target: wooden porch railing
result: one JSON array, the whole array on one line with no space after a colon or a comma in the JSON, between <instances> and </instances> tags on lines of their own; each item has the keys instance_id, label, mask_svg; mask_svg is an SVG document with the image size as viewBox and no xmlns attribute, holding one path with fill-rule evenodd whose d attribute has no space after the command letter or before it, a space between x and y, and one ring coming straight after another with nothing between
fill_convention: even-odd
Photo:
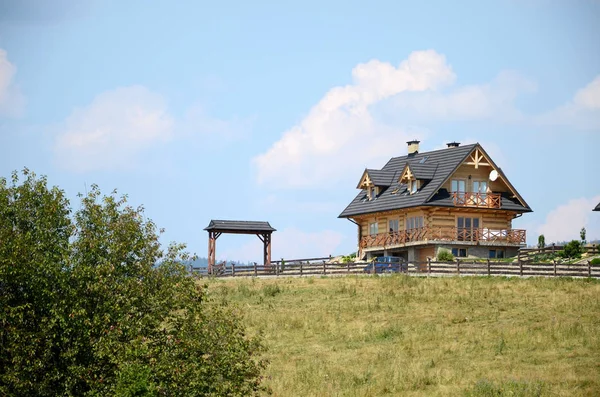
<instances>
[{"instance_id":1,"label":"wooden porch railing","mask_svg":"<svg viewBox=\"0 0 600 397\"><path fill-rule=\"evenodd\" d=\"M452 194L453 202L455 206L462 206L482 208L501 208L501 194L495 193L485 193L463 192L453 192Z\"/></svg>"},{"instance_id":2,"label":"wooden porch railing","mask_svg":"<svg viewBox=\"0 0 600 397\"><path fill-rule=\"evenodd\" d=\"M519 229L507 229L503 230L480 228L434 227L425 227L421 228L405 230L366 236L362 237L360 243L360 248L383 247L430 240L453 241L494 242L502 242L510 244L522 244L526 243L526 231Z\"/></svg>"}]
</instances>

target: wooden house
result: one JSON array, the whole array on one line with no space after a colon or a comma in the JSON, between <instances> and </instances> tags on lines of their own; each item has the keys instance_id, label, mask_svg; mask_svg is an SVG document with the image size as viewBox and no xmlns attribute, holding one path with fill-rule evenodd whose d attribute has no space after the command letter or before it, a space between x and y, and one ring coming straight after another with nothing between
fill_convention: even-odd
<instances>
[{"instance_id":1,"label":"wooden house","mask_svg":"<svg viewBox=\"0 0 600 397\"><path fill-rule=\"evenodd\" d=\"M516 255L519 247L526 245L526 230L512 229L512 221L524 213L533 211L480 144L461 145L455 142L449 143L445 149L419 153L419 141L409 141L408 146L408 155L390 159L382 169L365 169L357 185L360 192L338 217L348 219L357 225L358 235L358 258L365 259L383 255L400 256L409 261L424 261L428 258L435 258L441 249L447 249L457 257L502 258Z\"/></svg>"}]
</instances>

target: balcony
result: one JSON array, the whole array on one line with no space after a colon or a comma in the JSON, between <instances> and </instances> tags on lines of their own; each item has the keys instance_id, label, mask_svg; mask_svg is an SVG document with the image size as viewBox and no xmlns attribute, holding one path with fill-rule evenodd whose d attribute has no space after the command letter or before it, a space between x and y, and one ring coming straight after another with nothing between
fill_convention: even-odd
<instances>
[{"instance_id":1,"label":"balcony","mask_svg":"<svg viewBox=\"0 0 600 397\"><path fill-rule=\"evenodd\" d=\"M502 230L481 228L477 229L473 228L441 227L424 227L422 228L405 230L366 236L362 237L359 245L361 249L377 247L386 248L384 247L400 246L412 243L422 243L438 241L489 243L492 245L504 244L509 245L520 245L526 243L526 231L518 229L508 229Z\"/></svg>"},{"instance_id":2,"label":"balcony","mask_svg":"<svg viewBox=\"0 0 600 397\"><path fill-rule=\"evenodd\" d=\"M497 193L485 193L463 192L454 192L450 194L453 199L454 206L468 207L485 208L492 208L501 209L501 194Z\"/></svg>"}]
</instances>

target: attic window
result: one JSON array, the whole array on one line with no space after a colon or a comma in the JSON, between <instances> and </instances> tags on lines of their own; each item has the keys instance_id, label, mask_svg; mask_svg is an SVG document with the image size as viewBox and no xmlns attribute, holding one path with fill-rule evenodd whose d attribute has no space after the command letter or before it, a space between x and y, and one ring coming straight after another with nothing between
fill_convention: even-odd
<instances>
[{"instance_id":1,"label":"attic window","mask_svg":"<svg viewBox=\"0 0 600 397\"><path fill-rule=\"evenodd\" d=\"M409 183L409 188L410 194L413 194L417 193L418 189L418 181L416 180L410 180Z\"/></svg>"},{"instance_id":2,"label":"attic window","mask_svg":"<svg viewBox=\"0 0 600 397\"><path fill-rule=\"evenodd\" d=\"M374 200L377 196L377 187L373 186L368 188L368 194L369 200Z\"/></svg>"},{"instance_id":3,"label":"attic window","mask_svg":"<svg viewBox=\"0 0 600 397\"><path fill-rule=\"evenodd\" d=\"M426 156L422 158L419 162L419 164L424 164L428 158L428 156Z\"/></svg>"}]
</instances>

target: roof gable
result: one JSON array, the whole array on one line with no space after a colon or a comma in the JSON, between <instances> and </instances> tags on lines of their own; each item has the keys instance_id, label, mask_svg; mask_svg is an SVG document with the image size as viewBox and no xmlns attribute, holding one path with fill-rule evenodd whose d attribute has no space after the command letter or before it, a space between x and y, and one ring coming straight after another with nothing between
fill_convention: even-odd
<instances>
[{"instance_id":1,"label":"roof gable","mask_svg":"<svg viewBox=\"0 0 600 397\"><path fill-rule=\"evenodd\" d=\"M452 178L458 168L462 165L472 165L477 169L481 166L490 167L490 171L495 170L498 172L499 176L511 192L519 201L524 208L529 208L528 204L524 200L517 191L500 168L495 164L491 158L479 143L477 143L468 155L465 161L458 165L455 169L440 185L442 185ZM433 195L427 199L428 201L432 199Z\"/></svg>"}]
</instances>

